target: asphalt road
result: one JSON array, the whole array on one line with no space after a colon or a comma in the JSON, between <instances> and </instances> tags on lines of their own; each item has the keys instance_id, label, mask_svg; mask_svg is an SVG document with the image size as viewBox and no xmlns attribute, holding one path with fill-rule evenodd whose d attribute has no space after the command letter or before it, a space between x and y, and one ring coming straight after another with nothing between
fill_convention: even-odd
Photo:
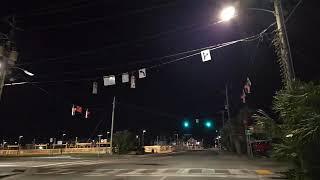
<instances>
[{"instance_id":1,"label":"asphalt road","mask_svg":"<svg viewBox=\"0 0 320 180\"><path fill-rule=\"evenodd\" d=\"M81 179L128 180L192 180L213 180L222 179L226 180L247 179L271 179L279 176L278 171L282 171L286 166L273 162L267 159L248 160L247 158L223 154L218 154L214 151L198 151L196 152L188 152L164 155L125 156L105 157L90 157L84 158L62 157L54 158L50 157L38 158L28 158L5 160L0 160L0 170L15 171L16 175L4 177L2 179L9 179L38 180L46 179L50 180L57 179Z\"/></svg>"}]
</instances>

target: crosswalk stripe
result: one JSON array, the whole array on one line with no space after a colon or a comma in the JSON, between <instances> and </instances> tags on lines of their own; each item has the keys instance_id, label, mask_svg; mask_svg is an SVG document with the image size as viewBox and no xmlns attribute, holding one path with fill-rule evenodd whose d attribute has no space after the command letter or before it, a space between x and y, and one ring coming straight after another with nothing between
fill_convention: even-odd
<instances>
[{"instance_id":1,"label":"crosswalk stripe","mask_svg":"<svg viewBox=\"0 0 320 180\"><path fill-rule=\"evenodd\" d=\"M234 178L257 178L259 174L255 173L253 174L254 170L240 169L220 169L198 168L172 168L150 169L104 169L106 168L95 169L89 172L84 172L78 171L73 168L61 168L57 167L55 168L47 169L43 169L34 174L42 175L59 174L64 175L73 174L77 174L85 176L108 176L112 175L125 177L126 176L137 176L135 177L142 176L151 176L157 177L161 176L172 177L210 177L223 178L227 177Z\"/></svg>"},{"instance_id":2,"label":"crosswalk stripe","mask_svg":"<svg viewBox=\"0 0 320 180\"><path fill-rule=\"evenodd\" d=\"M124 169L95 169L94 171L90 172L84 174L84 176L106 176L106 175L119 173L122 170L126 170Z\"/></svg>"},{"instance_id":3,"label":"crosswalk stripe","mask_svg":"<svg viewBox=\"0 0 320 180\"><path fill-rule=\"evenodd\" d=\"M202 173L207 174L214 174L215 172L215 170L213 169L202 169Z\"/></svg>"},{"instance_id":4,"label":"crosswalk stripe","mask_svg":"<svg viewBox=\"0 0 320 180\"><path fill-rule=\"evenodd\" d=\"M241 171L243 170L239 169L229 169L229 172L232 174L247 174Z\"/></svg>"},{"instance_id":5,"label":"crosswalk stripe","mask_svg":"<svg viewBox=\"0 0 320 180\"><path fill-rule=\"evenodd\" d=\"M182 169L182 170L177 172L177 174L188 174L188 173L190 170L190 168L184 168L186 169Z\"/></svg>"},{"instance_id":6,"label":"crosswalk stripe","mask_svg":"<svg viewBox=\"0 0 320 180\"><path fill-rule=\"evenodd\" d=\"M123 174L141 174L141 172L146 170L148 169L137 169L130 172L126 173Z\"/></svg>"},{"instance_id":7,"label":"crosswalk stripe","mask_svg":"<svg viewBox=\"0 0 320 180\"><path fill-rule=\"evenodd\" d=\"M169 169L156 169L156 171L150 174L164 174L166 170L167 171Z\"/></svg>"}]
</instances>

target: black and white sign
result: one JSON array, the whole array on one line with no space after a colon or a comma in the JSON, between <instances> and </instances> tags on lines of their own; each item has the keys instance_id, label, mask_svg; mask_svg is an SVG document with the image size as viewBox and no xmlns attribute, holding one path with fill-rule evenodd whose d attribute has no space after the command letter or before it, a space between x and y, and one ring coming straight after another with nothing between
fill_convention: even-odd
<instances>
[{"instance_id":1,"label":"black and white sign","mask_svg":"<svg viewBox=\"0 0 320 180\"><path fill-rule=\"evenodd\" d=\"M146 76L146 70L144 67L143 69L139 69L139 78L145 78Z\"/></svg>"},{"instance_id":2,"label":"black and white sign","mask_svg":"<svg viewBox=\"0 0 320 180\"><path fill-rule=\"evenodd\" d=\"M114 84L116 84L115 81L115 76L113 75L109 75L111 76L105 76L103 77L104 81L104 86L116 85Z\"/></svg>"},{"instance_id":3,"label":"black and white sign","mask_svg":"<svg viewBox=\"0 0 320 180\"><path fill-rule=\"evenodd\" d=\"M122 83L126 83L129 82L129 74L127 73L123 73L122 76Z\"/></svg>"},{"instance_id":4,"label":"black and white sign","mask_svg":"<svg viewBox=\"0 0 320 180\"><path fill-rule=\"evenodd\" d=\"M210 50L208 49L206 50L201 51L201 55L203 63L204 62L212 60L211 59L211 57Z\"/></svg>"},{"instance_id":5,"label":"black and white sign","mask_svg":"<svg viewBox=\"0 0 320 180\"><path fill-rule=\"evenodd\" d=\"M93 87L92 92L93 94L97 94L98 84L97 82L93 82Z\"/></svg>"},{"instance_id":6,"label":"black and white sign","mask_svg":"<svg viewBox=\"0 0 320 180\"><path fill-rule=\"evenodd\" d=\"M136 88L135 80L136 80L134 75L132 75L131 78L131 86L129 87L133 88Z\"/></svg>"}]
</instances>

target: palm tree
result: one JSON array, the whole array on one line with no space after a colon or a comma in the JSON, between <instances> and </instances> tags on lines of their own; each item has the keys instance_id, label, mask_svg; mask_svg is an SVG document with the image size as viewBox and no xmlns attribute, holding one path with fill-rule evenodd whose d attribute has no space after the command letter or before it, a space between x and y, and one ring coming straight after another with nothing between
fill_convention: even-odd
<instances>
[{"instance_id":1,"label":"palm tree","mask_svg":"<svg viewBox=\"0 0 320 180\"><path fill-rule=\"evenodd\" d=\"M319 170L320 161L313 156L320 152L319 144L320 130L320 85L316 85L313 83L304 83L299 81L295 81L290 88L284 89L278 92L274 98L273 108L279 116L279 120L284 123L280 126L282 133L282 142L275 147L275 157L289 159L296 165L296 170L303 173L308 172L312 174L318 173L320 169Z\"/></svg>"}]
</instances>

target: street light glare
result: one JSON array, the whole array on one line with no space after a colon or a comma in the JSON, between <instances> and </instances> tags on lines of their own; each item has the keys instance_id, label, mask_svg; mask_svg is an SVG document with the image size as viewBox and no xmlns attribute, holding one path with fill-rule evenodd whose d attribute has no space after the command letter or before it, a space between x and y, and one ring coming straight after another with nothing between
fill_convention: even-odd
<instances>
[{"instance_id":1,"label":"street light glare","mask_svg":"<svg viewBox=\"0 0 320 180\"><path fill-rule=\"evenodd\" d=\"M221 21L228 21L234 17L236 12L235 7L231 6L229 6L225 8L221 11L220 17Z\"/></svg>"}]
</instances>

